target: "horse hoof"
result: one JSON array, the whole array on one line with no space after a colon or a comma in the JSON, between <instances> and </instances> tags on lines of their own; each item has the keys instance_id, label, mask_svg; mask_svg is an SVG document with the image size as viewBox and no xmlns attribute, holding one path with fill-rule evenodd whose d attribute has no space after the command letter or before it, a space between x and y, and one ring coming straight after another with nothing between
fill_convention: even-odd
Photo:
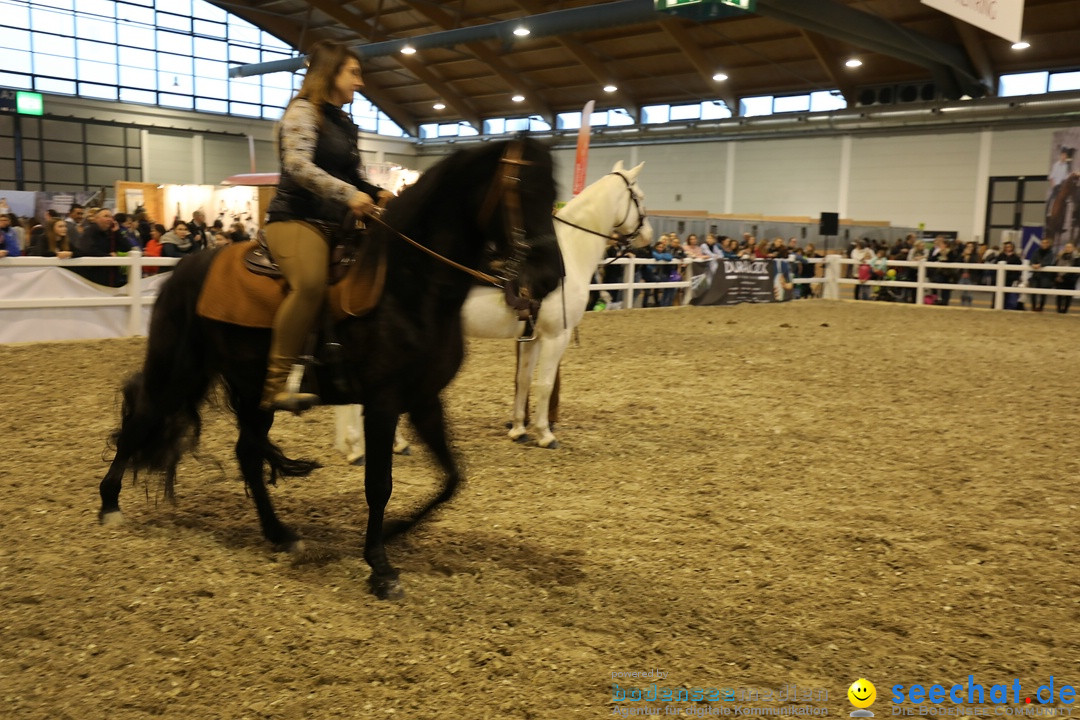
<instances>
[{"instance_id":1,"label":"horse hoof","mask_svg":"<svg viewBox=\"0 0 1080 720\"><path fill-rule=\"evenodd\" d=\"M559 449L560 447L558 440L553 440L547 445L540 445L541 448L552 450Z\"/></svg>"},{"instance_id":2,"label":"horse hoof","mask_svg":"<svg viewBox=\"0 0 1080 720\"><path fill-rule=\"evenodd\" d=\"M405 456L411 456L412 452L411 450L411 446L406 446L406 447L397 452L397 454Z\"/></svg>"},{"instance_id":3,"label":"horse hoof","mask_svg":"<svg viewBox=\"0 0 1080 720\"><path fill-rule=\"evenodd\" d=\"M99 513L99 523L105 527L115 527L123 524L124 519L121 511L119 510Z\"/></svg>"},{"instance_id":4,"label":"horse hoof","mask_svg":"<svg viewBox=\"0 0 1080 720\"><path fill-rule=\"evenodd\" d=\"M404 592L397 577L390 577L378 576L373 573L369 579L369 585L372 593L381 600L401 600L404 596Z\"/></svg>"},{"instance_id":5,"label":"horse hoof","mask_svg":"<svg viewBox=\"0 0 1080 720\"><path fill-rule=\"evenodd\" d=\"M529 442L531 439L528 434L523 434L519 436L510 438L516 443L523 444Z\"/></svg>"},{"instance_id":6,"label":"horse hoof","mask_svg":"<svg viewBox=\"0 0 1080 720\"><path fill-rule=\"evenodd\" d=\"M365 455L359 455L349 459L347 458L348 463L351 465L360 467L365 465Z\"/></svg>"}]
</instances>

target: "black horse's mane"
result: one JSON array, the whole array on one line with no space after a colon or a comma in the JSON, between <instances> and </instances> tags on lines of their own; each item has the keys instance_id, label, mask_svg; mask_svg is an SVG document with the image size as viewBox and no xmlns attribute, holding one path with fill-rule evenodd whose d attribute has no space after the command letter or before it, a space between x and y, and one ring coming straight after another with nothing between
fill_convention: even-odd
<instances>
[{"instance_id":1,"label":"black horse's mane","mask_svg":"<svg viewBox=\"0 0 1080 720\"><path fill-rule=\"evenodd\" d=\"M395 227L403 226L416 220L415 214L417 209L429 206L437 193L446 193L448 189L466 190L473 179L462 174L469 168L469 174L477 173L473 168L477 166L484 168L483 181L490 181L491 175L487 168L488 163L479 161L489 156L492 165L501 157L504 149L511 139L458 150L443 158L430 168L422 173L417 182L403 191L397 199L388 206L385 218L387 222ZM538 141L522 137L520 141L526 143L526 153L530 146L534 149L533 155L538 154L535 150L543 147ZM486 185L479 190L487 190ZM545 152L543 157L550 157Z\"/></svg>"}]
</instances>

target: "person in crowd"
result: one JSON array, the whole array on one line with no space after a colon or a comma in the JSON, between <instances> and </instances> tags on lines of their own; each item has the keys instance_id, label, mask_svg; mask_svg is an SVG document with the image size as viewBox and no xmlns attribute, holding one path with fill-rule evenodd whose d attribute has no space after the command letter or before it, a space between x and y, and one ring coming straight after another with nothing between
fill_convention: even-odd
<instances>
[{"instance_id":1,"label":"person in crowd","mask_svg":"<svg viewBox=\"0 0 1080 720\"><path fill-rule=\"evenodd\" d=\"M1045 269L1056 265L1057 255L1053 248L1052 238L1044 237L1030 259L1032 271L1030 286L1034 289L1049 289L1053 287L1055 274ZM1042 312L1045 306L1047 295L1038 293L1031 293L1032 309L1036 312Z\"/></svg>"},{"instance_id":2,"label":"person in crowd","mask_svg":"<svg viewBox=\"0 0 1080 720\"><path fill-rule=\"evenodd\" d=\"M230 227L228 234L232 243L246 242L250 240L250 238L246 229L242 223L238 222L234 222Z\"/></svg>"},{"instance_id":3,"label":"person in crowd","mask_svg":"<svg viewBox=\"0 0 1080 720\"><path fill-rule=\"evenodd\" d=\"M132 249L142 249L142 244L133 217L125 213L116 213L114 217L119 228L119 232L128 243Z\"/></svg>"},{"instance_id":4,"label":"person in crowd","mask_svg":"<svg viewBox=\"0 0 1080 720\"><path fill-rule=\"evenodd\" d=\"M189 240L194 251L204 249L211 245L211 236L207 226L204 212L200 209L193 212L192 220L185 224L189 232Z\"/></svg>"},{"instance_id":5,"label":"person in crowd","mask_svg":"<svg viewBox=\"0 0 1080 720\"><path fill-rule=\"evenodd\" d=\"M172 230L161 235L159 242L161 246L161 256L166 257L181 258L193 252L195 248L190 239L190 232L186 223L180 221Z\"/></svg>"},{"instance_id":6,"label":"person in crowd","mask_svg":"<svg viewBox=\"0 0 1080 720\"><path fill-rule=\"evenodd\" d=\"M217 232L213 234L213 248L220 248L231 244L231 241L228 235L223 232Z\"/></svg>"},{"instance_id":7,"label":"person in crowd","mask_svg":"<svg viewBox=\"0 0 1080 720\"><path fill-rule=\"evenodd\" d=\"M68 238L68 225L63 219L56 219L43 229L42 233L36 237L36 242L32 245L30 254L45 257L54 257L65 259L72 257L73 251Z\"/></svg>"},{"instance_id":8,"label":"person in crowd","mask_svg":"<svg viewBox=\"0 0 1080 720\"><path fill-rule=\"evenodd\" d=\"M688 237L685 249L685 257L692 260L704 260L711 258L711 253L707 253L699 242L696 235L692 234Z\"/></svg>"},{"instance_id":9,"label":"person in crowd","mask_svg":"<svg viewBox=\"0 0 1080 720\"><path fill-rule=\"evenodd\" d=\"M823 256L817 251L816 246L812 243L808 243L803 253L804 262L800 276L805 279L812 279L817 277L819 264L809 262L809 260L816 259L820 260ZM806 283L801 286L803 289L803 297L819 297L822 291L819 283Z\"/></svg>"},{"instance_id":10,"label":"person in crowd","mask_svg":"<svg viewBox=\"0 0 1080 720\"><path fill-rule=\"evenodd\" d=\"M981 262L977 245L972 241L965 243L964 248L957 261L962 264L976 264ZM981 270L968 268L960 268L958 283L964 287L981 283ZM965 307L971 307L973 303L973 293L965 287L961 291L961 304Z\"/></svg>"},{"instance_id":11,"label":"person in crowd","mask_svg":"<svg viewBox=\"0 0 1080 720\"><path fill-rule=\"evenodd\" d=\"M112 212L107 209L100 209L92 216L92 221L86 228L81 238L81 246L75 249L75 257L113 257L131 250L131 246L121 234ZM78 272L87 279L98 284L113 287L122 286L125 281L121 268L112 266L78 268Z\"/></svg>"},{"instance_id":12,"label":"person in crowd","mask_svg":"<svg viewBox=\"0 0 1080 720\"><path fill-rule=\"evenodd\" d=\"M873 250L869 248L863 239L858 239L850 253L850 258L855 261L853 276L858 279L859 284L855 286L854 300L869 300L870 286L867 284L873 274L869 264L874 256Z\"/></svg>"},{"instance_id":13,"label":"person in crowd","mask_svg":"<svg viewBox=\"0 0 1080 720\"><path fill-rule=\"evenodd\" d=\"M25 254L27 247L29 234L23 226L23 223L17 215L13 212L9 212L4 214L8 219L8 224L11 231L14 234L20 254Z\"/></svg>"},{"instance_id":14,"label":"person in crowd","mask_svg":"<svg viewBox=\"0 0 1080 720\"><path fill-rule=\"evenodd\" d=\"M927 257L927 262L942 263L955 262L958 256L946 237L942 235L937 235ZM955 270L937 267L928 269L927 278L932 283L954 283L957 279ZM951 298L951 288L936 288L932 291L938 298L936 304L948 306Z\"/></svg>"},{"instance_id":15,"label":"person in crowd","mask_svg":"<svg viewBox=\"0 0 1080 720\"><path fill-rule=\"evenodd\" d=\"M1015 250L1015 245L1011 242L1005 242L1002 247L1002 251L997 260L997 264L1013 265L1020 266L1024 263ZM1021 310L1019 302L1020 294L1015 293L1005 293L1004 298L1004 310ZM1007 271L1005 274L1005 282L1008 287L1019 287L1022 273L1019 269L1014 271Z\"/></svg>"},{"instance_id":16,"label":"person in crowd","mask_svg":"<svg viewBox=\"0 0 1080 720\"><path fill-rule=\"evenodd\" d=\"M285 109L279 127L282 163L280 182L267 210L266 241L290 288L273 321L270 355L262 403L263 410L289 410L297 413L318 402L316 395L290 391L285 384L322 306L327 286L329 244L306 220L315 219L339 224L347 209L362 217L373 211L376 201L384 205L394 195L363 179L356 124L341 110L363 86L359 54L343 45L322 40L309 48L308 67L300 88Z\"/></svg>"},{"instance_id":17,"label":"person in crowd","mask_svg":"<svg viewBox=\"0 0 1080 720\"><path fill-rule=\"evenodd\" d=\"M139 236L140 246L145 248L150 240L152 231L155 223L151 219L145 209L141 205L136 209L135 218L136 229Z\"/></svg>"},{"instance_id":18,"label":"person in crowd","mask_svg":"<svg viewBox=\"0 0 1080 720\"><path fill-rule=\"evenodd\" d=\"M85 210L81 204L73 202L65 219L68 226L68 234L69 242L74 250L78 251L81 245L81 239Z\"/></svg>"},{"instance_id":19,"label":"person in crowd","mask_svg":"<svg viewBox=\"0 0 1080 720\"><path fill-rule=\"evenodd\" d=\"M621 256L618 244L619 237L618 233L611 233L605 249L605 262L602 275L604 284L623 283L625 278L626 266L613 264L611 261ZM607 304L607 309L622 309L622 290L609 290L611 299Z\"/></svg>"},{"instance_id":20,"label":"person in crowd","mask_svg":"<svg viewBox=\"0 0 1080 720\"><path fill-rule=\"evenodd\" d=\"M163 247L160 239L167 234L164 226L160 224L155 224L151 226L149 238L145 244L143 252L145 257L163 257ZM172 269L170 266L160 268L156 267L149 267L144 269L144 276L156 275L159 271L166 272Z\"/></svg>"},{"instance_id":21,"label":"person in crowd","mask_svg":"<svg viewBox=\"0 0 1080 720\"><path fill-rule=\"evenodd\" d=\"M1061 267L1080 267L1080 256L1076 251L1074 244L1068 242L1056 259L1055 265ZM1080 275L1079 273L1057 273L1054 280L1054 287L1059 290L1072 292L1076 291L1077 280ZM1072 299L1071 295L1059 295L1055 296L1058 313L1068 314Z\"/></svg>"},{"instance_id":22,"label":"person in crowd","mask_svg":"<svg viewBox=\"0 0 1080 720\"><path fill-rule=\"evenodd\" d=\"M19 257L21 254L21 248L16 234L11 226L11 219L10 214L4 213L0 213L0 258L5 257Z\"/></svg>"}]
</instances>

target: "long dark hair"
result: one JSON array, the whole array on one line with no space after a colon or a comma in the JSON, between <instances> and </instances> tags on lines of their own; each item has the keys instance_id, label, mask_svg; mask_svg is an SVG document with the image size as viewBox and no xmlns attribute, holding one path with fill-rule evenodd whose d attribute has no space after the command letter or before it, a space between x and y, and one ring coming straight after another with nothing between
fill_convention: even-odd
<instances>
[{"instance_id":1,"label":"long dark hair","mask_svg":"<svg viewBox=\"0 0 1080 720\"><path fill-rule=\"evenodd\" d=\"M55 225L60 222L65 222L61 220L51 220L44 226L44 235L48 246L48 250L54 254L61 251L71 251L70 242L66 234L63 236L58 235L55 230Z\"/></svg>"},{"instance_id":2,"label":"long dark hair","mask_svg":"<svg viewBox=\"0 0 1080 720\"><path fill-rule=\"evenodd\" d=\"M361 62L358 53L342 44L324 39L314 44L309 50L307 70L300 88L289 104L299 99L306 99L316 107L320 107L328 101L337 75L347 60L351 58Z\"/></svg>"}]
</instances>

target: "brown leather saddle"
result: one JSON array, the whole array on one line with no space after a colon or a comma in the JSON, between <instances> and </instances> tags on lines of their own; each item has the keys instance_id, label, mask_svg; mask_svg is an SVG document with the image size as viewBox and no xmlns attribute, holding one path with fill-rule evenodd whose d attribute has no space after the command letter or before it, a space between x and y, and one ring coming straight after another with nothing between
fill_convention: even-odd
<instances>
[{"instance_id":1,"label":"brown leather saddle","mask_svg":"<svg viewBox=\"0 0 1080 720\"><path fill-rule=\"evenodd\" d=\"M288 293L288 286L264 243L252 241L227 246L216 252L198 301L197 312L202 317L249 327L270 328L277 310ZM335 247L331 253L330 284L328 291L328 307L331 315L335 320L367 314L376 306L384 290L387 269L385 246L377 243L360 242L350 247Z\"/></svg>"},{"instance_id":2,"label":"brown leather saddle","mask_svg":"<svg viewBox=\"0 0 1080 720\"><path fill-rule=\"evenodd\" d=\"M335 285L346 277L351 266L360 259L363 243L362 236L357 232L343 234L339 228L328 223L309 220L304 222L313 227L332 244L328 280L330 286ZM265 239L264 233L260 231L253 245L244 257L244 264L247 270L261 276L273 278L282 278L282 272L274 260Z\"/></svg>"}]
</instances>

